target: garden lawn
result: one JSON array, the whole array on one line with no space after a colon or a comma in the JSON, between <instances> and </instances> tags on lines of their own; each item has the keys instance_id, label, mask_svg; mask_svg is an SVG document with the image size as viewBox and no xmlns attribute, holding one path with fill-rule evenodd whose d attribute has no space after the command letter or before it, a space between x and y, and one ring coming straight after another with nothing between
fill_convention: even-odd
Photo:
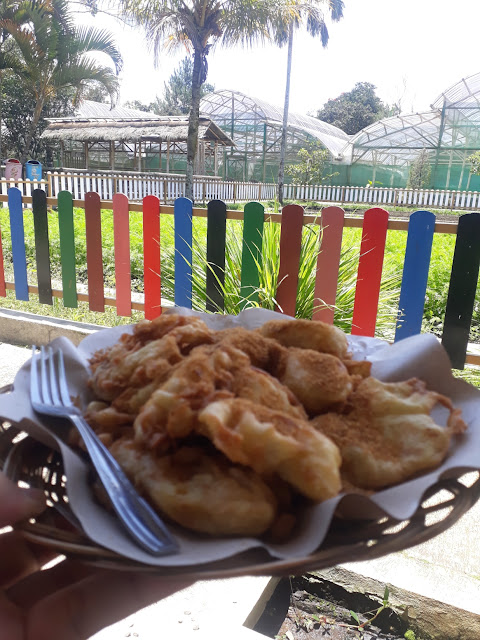
<instances>
[{"instance_id":1,"label":"garden lawn","mask_svg":"<svg viewBox=\"0 0 480 640\"><path fill-rule=\"evenodd\" d=\"M441 335L455 241L455 235L435 234L427 289L423 329ZM406 241L406 231L388 231L382 282L383 290L380 301L378 331L382 337L393 338ZM345 228L344 233L342 262L340 272L335 322L348 332L351 324L361 233L361 229ZM136 311L131 318L118 318L114 308L108 306L105 314L88 311L88 303L80 302L77 309L65 309L61 300L55 299L53 305L39 305L34 294L28 303L16 301L13 292L9 291L7 297L0 300L0 307L21 309L41 314L111 326L137 320L144 315ZM243 301L239 298L242 222L228 220L227 225L227 243L231 250L227 258L225 285L226 312L235 313ZM319 227L315 225L305 227L297 311L303 318L312 314L315 258ZM263 251L263 261L266 267L262 274L259 295L262 306L275 308L276 273L278 269L279 224L270 222L266 227ZM195 217L193 221L194 229L193 263L194 275L194 308L204 309L205 297L202 292L206 269L206 218ZM162 298L173 303L174 251L173 215L162 214L161 219ZM141 212L130 212L130 237L132 290L139 293L143 292L143 232ZM113 216L111 211L102 211L102 237L105 288L111 290L114 298L115 279L114 266ZM85 288L87 280L85 231L85 220L83 209L74 209L75 246L78 284ZM55 288L61 289L60 249L57 211L50 210L48 214L52 276ZM31 210L24 209L25 242L29 283L36 284L36 271L33 219ZM0 211L0 220L6 279L13 282L9 211L3 207ZM480 310L477 302L473 317L471 341L480 341Z\"/></svg>"}]
</instances>

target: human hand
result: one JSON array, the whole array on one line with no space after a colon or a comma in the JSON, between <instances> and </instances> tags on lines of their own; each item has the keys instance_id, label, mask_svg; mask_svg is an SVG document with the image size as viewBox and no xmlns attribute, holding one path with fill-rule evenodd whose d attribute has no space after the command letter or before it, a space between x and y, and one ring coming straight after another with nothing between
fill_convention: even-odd
<instances>
[{"instance_id":1,"label":"human hand","mask_svg":"<svg viewBox=\"0 0 480 640\"><path fill-rule=\"evenodd\" d=\"M39 545L28 543L18 532L1 530L23 519L38 515L46 508L44 494L37 490L20 489L0 472L0 636L0 640L85 640L103 628L131 614L188 586L187 582L173 581L145 574L93 568L67 558L49 569L40 569L59 554Z\"/></svg>"}]
</instances>

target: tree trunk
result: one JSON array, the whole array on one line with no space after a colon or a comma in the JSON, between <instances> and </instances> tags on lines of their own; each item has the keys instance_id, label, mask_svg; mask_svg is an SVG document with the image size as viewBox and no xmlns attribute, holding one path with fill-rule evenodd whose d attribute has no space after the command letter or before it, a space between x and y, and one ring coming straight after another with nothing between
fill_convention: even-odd
<instances>
[{"instance_id":1,"label":"tree trunk","mask_svg":"<svg viewBox=\"0 0 480 640\"><path fill-rule=\"evenodd\" d=\"M187 144L186 186L186 197L193 201L193 188L194 162L197 150L199 121L199 110L201 90L204 74L202 69L203 63L203 51L194 50L194 64L192 78L192 102L189 117Z\"/></svg>"},{"instance_id":2,"label":"tree trunk","mask_svg":"<svg viewBox=\"0 0 480 640\"><path fill-rule=\"evenodd\" d=\"M290 88L290 81L292 61L293 39L293 23L291 23L289 29L288 51L287 62L287 73L284 106L282 131L280 153L280 157L278 177L278 200L283 206L284 176L287 129L289 108Z\"/></svg>"},{"instance_id":3,"label":"tree trunk","mask_svg":"<svg viewBox=\"0 0 480 640\"><path fill-rule=\"evenodd\" d=\"M44 103L44 98L40 96L37 100L35 108L33 117L29 127L25 138L25 142L23 152L19 161L24 165L27 158L29 154L31 145L35 131L39 121L43 109Z\"/></svg>"}]
</instances>

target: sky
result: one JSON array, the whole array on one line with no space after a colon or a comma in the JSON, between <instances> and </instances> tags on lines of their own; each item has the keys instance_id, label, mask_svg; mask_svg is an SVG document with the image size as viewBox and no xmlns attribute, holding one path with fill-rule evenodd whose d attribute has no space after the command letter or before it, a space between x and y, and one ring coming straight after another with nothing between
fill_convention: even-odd
<instances>
[{"instance_id":1,"label":"sky","mask_svg":"<svg viewBox=\"0 0 480 640\"><path fill-rule=\"evenodd\" d=\"M337 23L329 23L330 40L326 49L322 48L321 43L304 32L295 33L291 83L290 112L314 115L326 101L352 89L357 82L370 82L376 86L377 95L388 104L400 101L403 113L427 111L438 95L460 80L480 71L478 32L480 4L477 0L420 0L345 0L344 18ZM236 90L282 107L284 99L287 49L258 44L253 48L213 48L208 56L209 66L208 81L218 90L225 89ZM163 92L164 85L185 54L183 50L174 55L162 54L155 68L152 52L147 47L143 30L125 27L110 17L99 14L94 18L78 15L78 21L109 29L114 33L124 60L124 67L121 76L120 104L136 99L148 103Z\"/></svg>"}]
</instances>

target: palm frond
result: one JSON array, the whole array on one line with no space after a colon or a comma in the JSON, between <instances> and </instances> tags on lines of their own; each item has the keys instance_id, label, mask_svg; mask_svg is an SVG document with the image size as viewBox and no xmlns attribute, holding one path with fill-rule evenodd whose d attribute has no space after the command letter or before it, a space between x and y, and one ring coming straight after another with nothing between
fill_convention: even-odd
<instances>
[{"instance_id":1,"label":"palm frond","mask_svg":"<svg viewBox=\"0 0 480 640\"><path fill-rule=\"evenodd\" d=\"M75 30L74 35L71 39L69 47L70 51L73 56L81 56L88 53L103 53L110 57L115 66L115 69L118 74L121 71L123 64L122 56L117 46L113 35L104 29L99 29L88 27L82 27Z\"/></svg>"}]
</instances>

